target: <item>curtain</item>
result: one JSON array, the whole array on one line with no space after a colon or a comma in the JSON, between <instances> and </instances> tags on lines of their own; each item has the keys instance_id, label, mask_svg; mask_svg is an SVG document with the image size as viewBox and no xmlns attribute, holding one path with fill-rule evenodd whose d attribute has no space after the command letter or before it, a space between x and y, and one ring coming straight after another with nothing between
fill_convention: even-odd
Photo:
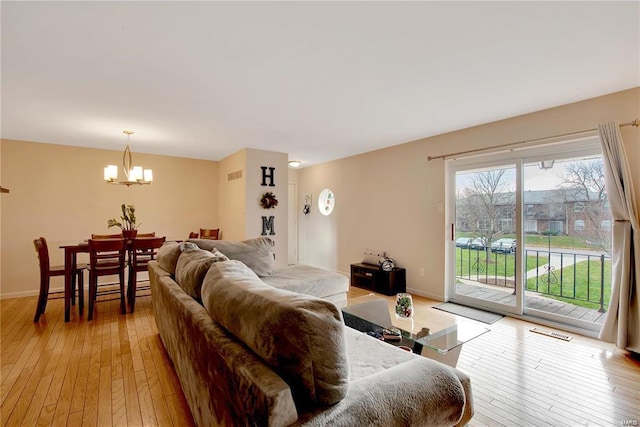
<instances>
[{"instance_id":1,"label":"curtain","mask_svg":"<svg viewBox=\"0 0 640 427\"><path fill-rule=\"evenodd\" d=\"M598 132L602 147L606 188L612 216L612 292L609 308L600 335L601 340L615 343L617 347L624 348L640 354L640 232L634 190L628 161L624 149L618 121L598 125Z\"/></svg>"}]
</instances>

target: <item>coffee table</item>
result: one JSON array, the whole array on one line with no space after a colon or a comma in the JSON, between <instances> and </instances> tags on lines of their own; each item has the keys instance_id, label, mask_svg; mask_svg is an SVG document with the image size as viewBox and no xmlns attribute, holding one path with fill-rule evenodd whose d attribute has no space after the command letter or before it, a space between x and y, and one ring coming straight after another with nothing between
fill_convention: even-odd
<instances>
[{"instance_id":1,"label":"coffee table","mask_svg":"<svg viewBox=\"0 0 640 427\"><path fill-rule=\"evenodd\" d=\"M421 310L414 314L414 318L400 318L395 315L391 316L389 302L376 295L371 294L364 296L350 299L347 306L342 308L345 325L362 332L370 332L382 334L383 329L396 328L400 330L401 336L401 341L386 341L392 344L409 348L415 353L441 362L453 367L456 366L463 344L491 330L479 322L429 310Z\"/></svg>"}]
</instances>

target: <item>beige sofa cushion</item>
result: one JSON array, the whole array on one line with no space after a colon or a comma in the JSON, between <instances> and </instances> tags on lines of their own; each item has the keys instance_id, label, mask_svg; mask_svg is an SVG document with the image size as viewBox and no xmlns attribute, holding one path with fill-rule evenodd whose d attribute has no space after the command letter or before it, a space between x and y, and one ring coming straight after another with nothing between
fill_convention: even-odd
<instances>
[{"instance_id":1,"label":"beige sofa cushion","mask_svg":"<svg viewBox=\"0 0 640 427\"><path fill-rule=\"evenodd\" d=\"M274 241L266 237L259 237L242 241L195 239L189 241L195 243L201 248L207 250L217 249L222 253L226 255L229 259L241 261L256 273L260 277L271 275L275 270L276 266L274 254Z\"/></svg>"},{"instance_id":2,"label":"beige sofa cushion","mask_svg":"<svg viewBox=\"0 0 640 427\"><path fill-rule=\"evenodd\" d=\"M197 248L198 249L189 249L182 252L178 259L175 270L175 274L176 282L191 296L201 302L201 289L203 280L211 265L220 261L227 261L229 258L217 251L208 251Z\"/></svg>"},{"instance_id":3,"label":"beige sofa cushion","mask_svg":"<svg viewBox=\"0 0 640 427\"><path fill-rule=\"evenodd\" d=\"M349 385L349 364L346 351L345 335L341 312L334 304L318 298L274 288L262 282L250 268L237 261L218 262L210 268L203 282L202 291L203 304L214 320L242 341L257 354L290 385L297 406L301 409L336 403L346 396Z\"/></svg>"}]
</instances>

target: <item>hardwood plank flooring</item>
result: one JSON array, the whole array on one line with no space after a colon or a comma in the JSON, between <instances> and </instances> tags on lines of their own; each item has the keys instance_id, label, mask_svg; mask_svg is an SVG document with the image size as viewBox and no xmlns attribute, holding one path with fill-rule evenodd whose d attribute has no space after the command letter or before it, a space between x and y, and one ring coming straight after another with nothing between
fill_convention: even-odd
<instances>
[{"instance_id":1,"label":"hardwood plank flooring","mask_svg":"<svg viewBox=\"0 0 640 427\"><path fill-rule=\"evenodd\" d=\"M36 297L0 301L0 425L87 426L194 425L172 365L161 343L152 314L150 298L137 298L136 313L120 315L118 301L97 303L95 319L90 322L73 312L71 322L63 323L63 300L51 300L39 324L32 323ZM471 377L476 411L471 426L559 426L586 425L619 426L640 420L640 363L612 345L576 335L568 342L529 332L534 324L507 317L489 326L491 331L465 344L457 366ZM416 320L439 302L414 296ZM368 291L352 288L349 298L365 295ZM386 297L391 307L394 297ZM438 311L440 315L456 316Z\"/></svg>"}]
</instances>

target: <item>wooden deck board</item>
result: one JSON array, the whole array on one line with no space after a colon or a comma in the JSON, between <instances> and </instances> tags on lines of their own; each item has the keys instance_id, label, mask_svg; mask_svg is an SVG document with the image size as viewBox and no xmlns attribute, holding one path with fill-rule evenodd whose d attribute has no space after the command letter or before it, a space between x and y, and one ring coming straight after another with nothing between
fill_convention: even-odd
<instances>
[{"instance_id":1,"label":"wooden deck board","mask_svg":"<svg viewBox=\"0 0 640 427\"><path fill-rule=\"evenodd\" d=\"M555 300L539 295L527 295L525 298L525 306L528 308L564 316L575 319L579 319L600 324L604 323L604 317L606 313L602 313L597 310L581 307L560 301ZM471 284L461 283L456 284L456 291L458 294L489 301L515 306L515 296L512 289L501 287L494 287L484 284L480 286L475 286Z\"/></svg>"}]
</instances>

